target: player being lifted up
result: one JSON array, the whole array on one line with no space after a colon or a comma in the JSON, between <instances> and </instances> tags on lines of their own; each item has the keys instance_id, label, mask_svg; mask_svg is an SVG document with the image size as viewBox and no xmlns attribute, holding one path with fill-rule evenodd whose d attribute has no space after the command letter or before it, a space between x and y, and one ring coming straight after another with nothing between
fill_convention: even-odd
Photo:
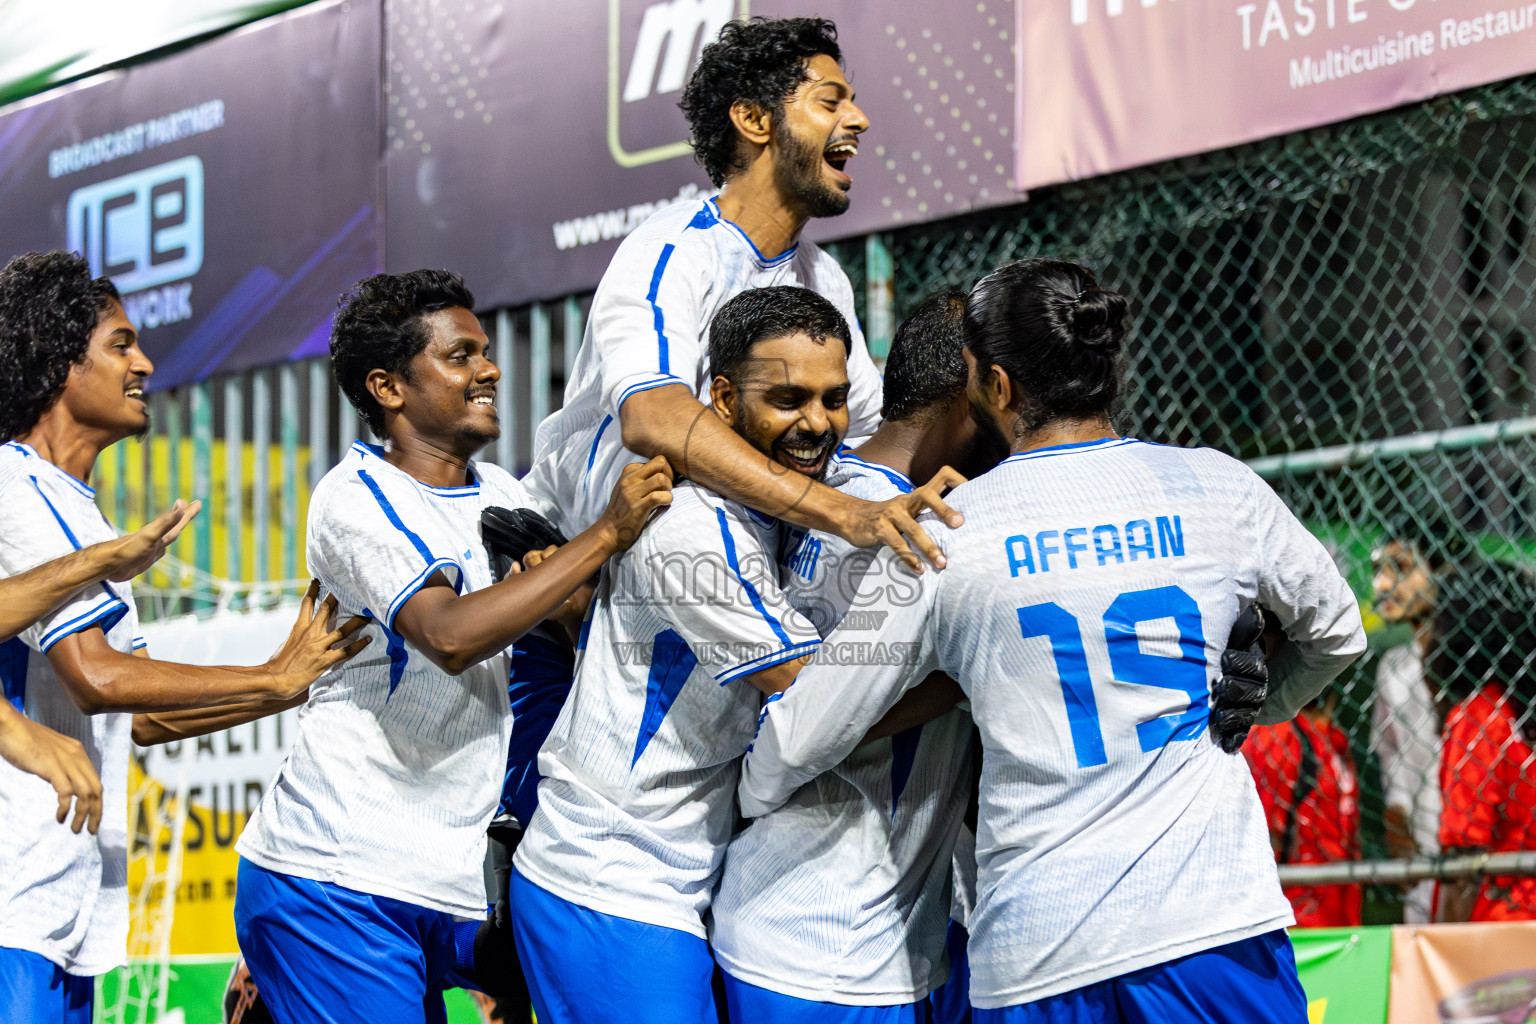
<instances>
[{"instance_id":1,"label":"player being lifted up","mask_svg":"<svg viewBox=\"0 0 1536 1024\"><path fill-rule=\"evenodd\" d=\"M712 908L711 946L722 969L730 1019L761 1024L804 1021L892 1024L927 1021L923 1000L947 978L946 931L950 910L950 858L972 786L970 717L953 707L961 694L953 682L943 677L927 687L923 707L904 707L884 725L895 734L866 741L840 765L731 838ZM938 296L916 309L898 329L885 370L881 426L856 452L844 448L828 471L825 483L855 497L884 502L950 464L969 475L982 472L1001 457L977 448L978 437L966 400L966 368L961 356L962 292ZM867 588L907 583L866 577L875 555L821 531L789 530L783 544L782 585L788 599L826 637ZM822 647L817 660L829 659L856 686L874 640L900 648L905 638L884 630L846 634L842 651Z\"/></svg>"},{"instance_id":2,"label":"player being lifted up","mask_svg":"<svg viewBox=\"0 0 1536 1024\"><path fill-rule=\"evenodd\" d=\"M848 278L829 255L799 235L810 218L836 216L848 208L851 179L844 169L868 123L841 68L835 25L819 17L731 22L703 52L682 100L697 156L720 193L715 198L674 205L652 216L622 243L598 287L563 408L545 420L537 432L534 469L525 482L551 506L568 536L593 521L620 467L639 458L665 456L676 472L733 501L794 524L826 530L862 546L889 544L907 552L906 536L928 557L938 552L911 518L925 506L949 515L938 494L958 479L952 473L878 505L834 490L764 459L706 409L710 381L705 334L715 312L745 288L799 285L823 295L847 320L850 435L865 437L879 424L880 380L859 332Z\"/></svg>"},{"instance_id":3,"label":"player being lifted up","mask_svg":"<svg viewBox=\"0 0 1536 1024\"><path fill-rule=\"evenodd\" d=\"M241 836L235 923L239 943L264 1001L281 1021L442 1021L441 990L451 970L472 971L464 924L483 916L485 831L498 803L510 730L506 647L556 609L612 555L632 543L651 512L669 501L670 475L663 460L626 467L596 522L535 568L495 583L479 534L482 508L529 506L525 489L504 470L472 456L500 433L494 399L499 377L463 279L444 270L369 277L342 301L333 326L331 353L335 379L382 444L357 444L314 490L308 518L308 563L347 610L372 619L367 632L379 640L375 657L349 666L312 689L294 746Z\"/></svg>"},{"instance_id":4,"label":"player being lifted up","mask_svg":"<svg viewBox=\"0 0 1536 1024\"><path fill-rule=\"evenodd\" d=\"M663 1024L716 1024L704 918L735 817L734 796L741 758L755 730L763 693L781 690L820 641L813 626L788 603L777 583L778 523L689 481L677 485L672 506L632 549L605 568L584 629L573 690L541 753L538 809L515 856L512 903L517 945L542 1024L598 1024L619 1020ZM778 287L744 292L721 307L710 328L711 416L785 471L815 479L825 472L847 428L849 327L832 303L804 288Z\"/></svg>"},{"instance_id":5,"label":"player being lifted up","mask_svg":"<svg viewBox=\"0 0 1536 1024\"><path fill-rule=\"evenodd\" d=\"M0 662L6 698L28 718L81 745L100 773L102 810L97 834L78 834L51 824L60 796L46 780L0 762L0 984L6 1020L90 1022L94 978L124 961L127 937L127 779L131 737L143 740L144 711L180 730L210 720L234 724L284 707L326 669L360 650L366 640L333 650L361 621L330 630L331 598L315 614L313 588L285 645L267 664L257 667L203 667L150 660L139 632L129 578L146 567L200 506L177 506L137 538L150 541L136 558L116 562L58 603L6 644ZM86 483L102 450L149 427L144 388L153 370L109 280L91 278L87 264L77 256L55 252L17 257L0 270L0 538L0 572L12 576L61 556L77 558L120 544Z\"/></svg>"},{"instance_id":6,"label":"player being lifted up","mask_svg":"<svg viewBox=\"0 0 1536 1024\"><path fill-rule=\"evenodd\" d=\"M1013 452L1000 466L953 493L966 525L934 537L949 555L950 571L913 579L917 600L896 601L886 587L869 607L886 612L885 633L915 638L920 655L907 664L869 667L858 674L859 701L850 701L845 669L812 664L767 712L742 774L743 813L761 816L855 749L870 725L933 669L949 672L967 693L984 749L978 840L979 891L969 946L976 1021L1305 1022L1307 1010L1284 929L1293 919L1280 889L1260 804L1242 760L1226 756L1206 731L1218 654L1243 606L1257 600L1273 612L1289 638L1271 664L1272 684L1260 721L1288 719L1365 648L1356 600L1321 546L1256 474L1220 452L1162 447L1116 436L1111 424L1127 310L1125 298L1101 289L1083 267L1051 259L1005 265L974 288L965 317L970 400L980 427Z\"/></svg>"}]
</instances>

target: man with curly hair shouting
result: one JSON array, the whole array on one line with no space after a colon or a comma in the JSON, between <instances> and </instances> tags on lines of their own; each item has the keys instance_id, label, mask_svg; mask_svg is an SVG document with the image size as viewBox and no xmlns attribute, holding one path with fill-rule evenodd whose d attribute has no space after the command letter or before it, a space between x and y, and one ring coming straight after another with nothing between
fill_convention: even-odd
<instances>
[{"instance_id":1,"label":"man with curly hair shouting","mask_svg":"<svg viewBox=\"0 0 1536 1024\"><path fill-rule=\"evenodd\" d=\"M360 651L367 639L337 648L365 620L329 627L336 600L328 597L316 611L313 585L289 639L271 660L259 667L197 667L150 660L140 635L128 578L147 567L161 545L150 544L144 560L91 581L0 648L0 673L6 696L27 718L80 744L101 776L101 826L81 834L52 825L60 795L49 781L4 762L0 768L0 1017L9 1022L91 1022L93 977L123 963L127 936L127 785L130 733L137 740L199 735L293 706L321 674ZM83 258L58 252L20 256L0 270L0 575L9 576L118 536L95 505L87 480L102 450L149 427L143 387L153 370L109 280L92 278ZM171 510L172 523L159 522L160 541L197 512L197 504Z\"/></svg>"},{"instance_id":2,"label":"man with curly hair shouting","mask_svg":"<svg viewBox=\"0 0 1536 1024\"><path fill-rule=\"evenodd\" d=\"M866 437L878 426L882 385L857 324L851 285L835 259L799 235L810 219L840 215L849 207L852 179L845 170L869 124L842 69L835 24L822 18L757 19L729 23L704 51L681 99L697 157L720 193L704 200L677 203L655 214L623 242L598 287L563 407L539 426L530 486L561 514L567 536L594 521L622 465L661 455L680 473L724 497L795 525L828 531L861 546L889 545L917 564L909 545L942 568L942 556L912 518L926 506L959 525L938 494L961 478L946 469L932 483L882 503L855 498L772 462L709 414L705 328L724 303L748 288L801 285L836 305L850 325L850 437ZM812 464L830 453L816 452L804 464Z\"/></svg>"}]
</instances>

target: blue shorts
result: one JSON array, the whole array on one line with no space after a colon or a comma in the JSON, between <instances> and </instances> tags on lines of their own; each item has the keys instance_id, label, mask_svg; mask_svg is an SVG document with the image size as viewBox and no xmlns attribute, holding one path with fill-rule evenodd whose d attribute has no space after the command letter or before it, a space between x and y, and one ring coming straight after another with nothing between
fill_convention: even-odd
<instances>
[{"instance_id":1,"label":"blue shorts","mask_svg":"<svg viewBox=\"0 0 1536 1024\"><path fill-rule=\"evenodd\" d=\"M442 992L452 971L472 964L472 948L464 947L464 935L472 939L473 929L461 929L464 919L388 897L366 894L333 884L267 871L242 858L239 863L234 917L238 942L261 996L279 1024L371 1020L423 1024L444 1024L446 1013Z\"/></svg>"},{"instance_id":2,"label":"blue shorts","mask_svg":"<svg viewBox=\"0 0 1536 1024\"><path fill-rule=\"evenodd\" d=\"M930 993L928 1001L933 1024L970 1024L972 1017L969 997L970 975L967 953L968 943L968 933L965 927L954 921L949 921L946 944L950 967L950 974L946 983Z\"/></svg>"},{"instance_id":3,"label":"blue shorts","mask_svg":"<svg viewBox=\"0 0 1536 1024\"><path fill-rule=\"evenodd\" d=\"M530 823L537 805L537 787L540 777L537 768L537 756L568 696L573 682L574 656L568 646L537 627L513 643L508 688L514 723L508 753L504 787L500 810L512 814L525 829Z\"/></svg>"},{"instance_id":4,"label":"blue shorts","mask_svg":"<svg viewBox=\"0 0 1536 1024\"><path fill-rule=\"evenodd\" d=\"M691 933L605 914L571 903L535 885L514 869L510 886L515 940L539 1024L719 1024L712 984L715 965L706 940Z\"/></svg>"},{"instance_id":5,"label":"blue shorts","mask_svg":"<svg viewBox=\"0 0 1536 1024\"><path fill-rule=\"evenodd\" d=\"M1294 954L1287 932L1283 929L1200 952L1023 1005L973 1011L976 1024L1251 1024L1260 1020L1269 1024L1308 1024L1305 996L1298 977Z\"/></svg>"},{"instance_id":6,"label":"blue shorts","mask_svg":"<svg viewBox=\"0 0 1536 1024\"><path fill-rule=\"evenodd\" d=\"M0 1019L9 1024L92 1024L95 981L93 977L70 974L38 953L0 946Z\"/></svg>"},{"instance_id":7,"label":"blue shorts","mask_svg":"<svg viewBox=\"0 0 1536 1024\"><path fill-rule=\"evenodd\" d=\"M928 1019L926 1002L873 1006L847 1005L807 1000L779 993L736 979L727 972L722 972L730 1021L754 1024L927 1024Z\"/></svg>"}]
</instances>

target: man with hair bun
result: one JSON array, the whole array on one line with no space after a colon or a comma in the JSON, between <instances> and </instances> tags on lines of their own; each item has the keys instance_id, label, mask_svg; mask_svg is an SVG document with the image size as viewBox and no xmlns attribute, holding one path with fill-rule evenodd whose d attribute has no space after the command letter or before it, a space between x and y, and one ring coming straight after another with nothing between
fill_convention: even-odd
<instances>
[{"instance_id":1,"label":"man with hair bun","mask_svg":"<svg viewBox=\"0 0 1536 1024\"><path fill-rule=\"evenodd\" d=\"M930 561L938 552L912 518L926 506L950 519L938 494L960 478L948 472L906 494L878 503L847 495L798 474L784 474L709 413L705 331L715 313L732 297L749 288L802 285L837 306L849 325L850 437L867 437L879 423L880 381L855 317L852 286L833 258L800 235L811 218L836 216L848 208L852 179L845 170L869 124L842 69L836 26L822 18L754 19L729 23L704 49L680 103L690 123L695 154L720 193L695 202L680 202L656 213L623 241L597 289L562 408L539 426L528 486L551 506L567 536L590 524L621 466L639 459L664 455L674 470L726 498L799 526L826 530L864 547L889 543L917 564L908 540Z\"/></svg>"},{"instance_id":2,"label":"man with hair bun","mask_svg":"<svg viewBox=\"0 0 1536 1024\"><path fill-rule=\"evenodd\" d=\"M1245 606L1258 601L1274 613L1287 638L1271 663L1271 687L1258 719L1267 724L1290 718L1366 647L1357 602L1324 549L1258 476L1224 453L1152 445L1116 434L1111 416L1119 391L1128 303L1076 264L1042 258L1004 265L972 289L964 319L969 401L979 430L1012 453L995 469L953 491L965 525L932 533L950 561L947 572L911 578L911 589L881 588L866 610L885 614L884 633L917 640L916 658L860 670L858 703L847 699L845 669L812 663L765 712L738 787L743 814L757 818L786 803L802 785L846 758L875 723L935 670L954 677L969 700L983 748L978 837L978 892L968 947L975 1021L987 1023L1177 1022L1305 1024L1306 1005L1285 928L1294 921L1280 886L1259 801L1243 760L1227 756L1210 727L1222 649ZM840 628L823 640L826 647L852 639Z\"/></svg>"}]
</instances>

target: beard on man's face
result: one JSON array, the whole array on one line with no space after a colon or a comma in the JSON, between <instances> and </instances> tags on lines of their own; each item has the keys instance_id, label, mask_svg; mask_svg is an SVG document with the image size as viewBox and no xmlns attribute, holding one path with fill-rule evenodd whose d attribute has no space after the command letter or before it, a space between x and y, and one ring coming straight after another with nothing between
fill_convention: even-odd
<instances>
[{"instance_id":1,"label":"beard on man's face","mask_svg":"<svg viewBox=\"0 0 1536 1024\"><path fill-rule=\"evenodd\" d=\"M799 136L781 119L772 127L779 152L779 158L775 166L776 179L791 194L801 200L810 216L816 218L837 216L845 212L850 204L849 195L841 189L826 182L822 173L825 146Z\"/></svg>"},{"instance_id":2,"label":"beard on man's face","mask_svg":"<svg viewBox=\"0 0 1536 1024\"><path fill-rule=\"evenodd\" d=\"M835 432L829 431L817 434L794 430L775 436L767 436L752 430L743 408L738 407L733 429L756 450L779 466L818 481L823 480L830 465L831 457L835 452L840 438ZM784 449L790 447L805 449L821 449L820 466L810 473L795 467Z\"/></svg>"}]
</instances>

